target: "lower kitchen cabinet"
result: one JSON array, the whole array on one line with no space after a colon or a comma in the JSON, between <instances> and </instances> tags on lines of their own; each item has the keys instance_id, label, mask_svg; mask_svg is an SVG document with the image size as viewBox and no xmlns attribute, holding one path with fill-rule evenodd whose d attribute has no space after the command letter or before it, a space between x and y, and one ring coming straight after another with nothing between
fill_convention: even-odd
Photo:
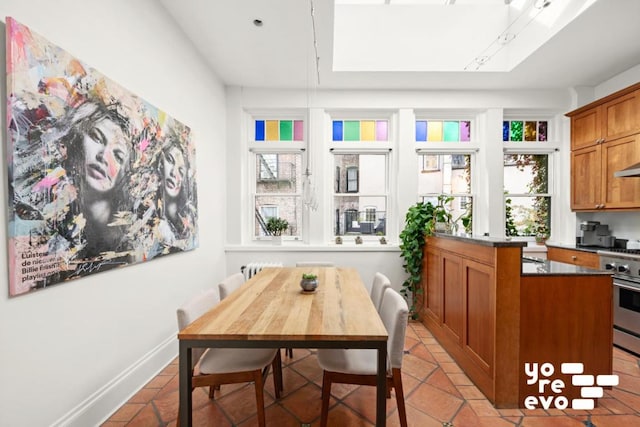
<instances>
[{"instance_id":1,"label":"lower kitchen cabinet","mask_svg":"<svg viewBox=\"0 0 640 427\"><path fill-rule=\"evenodd\" d=\"M554 247L550 245L547 249L547 259L549 260L561 262L574 265L596 269L600 269L599 255L596 253L570 249Z\"/></svg>"}]
</instances>

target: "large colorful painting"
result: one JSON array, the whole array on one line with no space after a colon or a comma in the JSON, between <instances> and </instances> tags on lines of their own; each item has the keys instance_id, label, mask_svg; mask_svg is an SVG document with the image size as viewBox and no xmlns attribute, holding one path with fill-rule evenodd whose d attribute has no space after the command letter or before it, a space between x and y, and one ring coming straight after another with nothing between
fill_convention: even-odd
<instances>
[{"instance_id":1,"label":"large colorful painting","mask_svg":"<svg viewBox=\"0 0 640 427\"><path fill-rule=\"evenodd\" d=\"M189 128L128 91L11 18L7 18L7 80L9 205L9 294L14 296L99 272L145 261L164 255L196 248L198 243L195 152Z\"/></svg>"}]
</instances>

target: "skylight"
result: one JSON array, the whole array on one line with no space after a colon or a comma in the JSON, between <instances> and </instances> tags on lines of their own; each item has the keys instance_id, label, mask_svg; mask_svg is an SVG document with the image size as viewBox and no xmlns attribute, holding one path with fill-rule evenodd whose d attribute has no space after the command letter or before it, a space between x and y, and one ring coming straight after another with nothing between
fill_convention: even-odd
<instances>
[{"instance_id":1,"label":"skylight","mask_svg":"<svg viewBox=\"0 0 640 427\"><path fill-rule=\"evenodd\" d=\"M598 0L335 0L333 70L338 71L406 71L410 72L441 71L509 71L513 69L590 6Z\"/></svg>"}]
</instances>

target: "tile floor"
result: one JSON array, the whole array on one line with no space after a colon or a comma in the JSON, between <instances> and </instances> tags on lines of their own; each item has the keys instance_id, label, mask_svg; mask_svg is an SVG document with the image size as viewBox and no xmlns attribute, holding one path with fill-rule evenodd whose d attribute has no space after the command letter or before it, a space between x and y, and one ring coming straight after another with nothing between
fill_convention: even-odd
<instances>
[{"instance_id":1,"label":"tile floor","mask_svg":"<svg viewBox=\"0 0 640 427\"><path fill-rule=\"evenodd\" d=\"M442 348L421 323L411 322L407 331L403 368L403 381L409 426L424 427L615 427L640 426L640 369L637 358L618 349L613 350L613 367L620 380L618 386L606 391L598 406L592 411L550 410L495 409ZM315 352L303 349L295 349L293 359L283 358L284 394L278 402L274 398L272 378L267 379L265 398L267 425L281 427L319 426L321 399L321 371L317 365ZM178 367L177 358L112 415L102 426L175 426L178 409ZM257 422L253 385L223 385L214 400L209 400L206 387L195 389L193 396L193 426L256 426ZM363 386L333 385L329 417L329 426L373 426L375 418L375 388ZM387 426L399 426L394 394L387 402Z\"/></svg>"}]
</instances>

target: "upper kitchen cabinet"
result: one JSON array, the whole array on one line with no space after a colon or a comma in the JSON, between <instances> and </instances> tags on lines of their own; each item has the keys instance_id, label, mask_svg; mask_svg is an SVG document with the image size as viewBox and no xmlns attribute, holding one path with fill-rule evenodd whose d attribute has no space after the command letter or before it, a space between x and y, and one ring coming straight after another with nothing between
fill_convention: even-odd
<instances>
[{"instance_id":1,"label":"upper kitchen cabinet","mask_svg":"<svg viewBox=\"0 0 640 427\"><path fill-rule=\"evenodd\" d=\"M640 178L622 178L614 177L614 173L640 161L640 83L632 86L566 114L571 120L571 208L575 211L590 211L606 209L627 210L640 210Z\"/></svg>"}]
</instances>

